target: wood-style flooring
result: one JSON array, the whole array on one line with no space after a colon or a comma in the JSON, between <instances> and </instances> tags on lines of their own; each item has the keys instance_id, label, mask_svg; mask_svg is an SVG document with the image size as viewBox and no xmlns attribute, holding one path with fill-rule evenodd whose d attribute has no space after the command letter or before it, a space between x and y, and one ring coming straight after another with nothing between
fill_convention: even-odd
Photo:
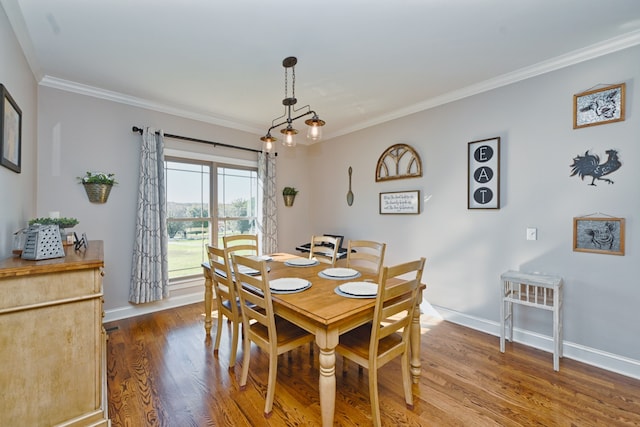
<instances>
[{"instance_id":1,"label":"wood-style flooring","mask_svg":"<svg viewBox=\"0 0 640 427\"><path fill-rule=\"evenodd\" d=\"M272 418L264 419L263 412L267 373L267 355L252 345L250 375L246 391L240 391L238 383L242 360L242 349L238 349L238 361L233 369L229 369L230 328L225 319L220 353L214 356L215 323L210 337L205 339L203 303L187 306L105 324L109 337L107 349L108 405L109 416L114 427L161 426L173 427L232 426L320 426L317 349L311 355L307 346L280 357ZM552 354L515 343L508 343L505 354L499 352L499 338L444 321L424 324L421 353L423 368L420 383L413 386L415 408L411 411L405 408L399 362L395 361L382 368L379 375L380 402L383 426L640 426L640 381L606 371L568 359L561 359L560 372L552 371ZM371 426L367 374L359 374L356 364L349 364L346 376L342 376L342 359L338 356L335 426Z\"/></svg>"}]
</instances>

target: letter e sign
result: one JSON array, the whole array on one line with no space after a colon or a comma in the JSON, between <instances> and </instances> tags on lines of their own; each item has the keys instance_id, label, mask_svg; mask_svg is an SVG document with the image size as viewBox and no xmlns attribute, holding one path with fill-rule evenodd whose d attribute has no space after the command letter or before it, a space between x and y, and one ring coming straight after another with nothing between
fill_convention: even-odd
<instances>
[{"instance_id":1,"label":"letter e sign","mask_svg":"<svg viewBox=\"0 0 640 427\"><path fill-rule=\"evenodd\" d=\"M500 137L497 137L468 143L468 209L500 209L500 184L499 179Z\"/></svg>"}]
</instances>

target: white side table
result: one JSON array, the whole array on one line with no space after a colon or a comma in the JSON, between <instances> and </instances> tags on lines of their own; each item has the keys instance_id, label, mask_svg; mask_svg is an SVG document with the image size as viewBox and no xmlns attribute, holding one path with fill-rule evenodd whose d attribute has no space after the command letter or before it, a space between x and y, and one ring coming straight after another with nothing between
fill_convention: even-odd
<instances>
[{"instance_id":1,"label":"white side table","mask_svg":"<svg viewBox=\"0 0 640 427\"><path fill-rule=\"evenodd\" d=\"M504 353L505 349L505 330L508 329L508 340L513 341L513 303L546 310L553 311L553 364L555 372L559 370L559 359L562 355L562 278L558 276L528 273L513 271L507 271L501 275L500 293L501 297L501 314L500 318L501 324L500 351Z\"/></svg>"}]
</instances>

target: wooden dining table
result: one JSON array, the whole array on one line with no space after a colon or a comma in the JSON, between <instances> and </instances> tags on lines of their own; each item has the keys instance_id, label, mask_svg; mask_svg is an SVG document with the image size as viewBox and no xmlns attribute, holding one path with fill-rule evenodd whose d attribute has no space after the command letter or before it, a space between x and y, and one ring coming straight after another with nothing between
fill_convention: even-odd
<instances>
[{"instance_id":1,"label":"wooden dining table","mask_svg":"<svg viewBox=\"0 0 640 427\"><path fill-rule=\"evenodd\" d=\"M286 253L270 254L272 259L268 262L270 280L281 278L301 278L311 282L311 287L300 292L284 294L271 293L275 314L290 321L315 335L315 341L319 349L319 391L322 426L332 426L334 421L336 389L336 355L335 351L340 335L363 324L372 320L376 298L349 298L338 294L334 291L339 285L351 281L368 281L377 282L378 276L374 274L361 272L359 278L335 279L324 276L320 272L332 266L322 263L311 266L289 266L284 262L299 256ZM422 291L426 286L421 285L417 302L418 306L415 312L411 327L410 358L410 366L413 382L417 383L421 374L420 347L420 315L419 304L422 299ZM205 300L209 294L209 303L205 303L206 314L205 327L211 327L210 280L205 280ZM388 284L400 283L398 279L392 279ZM205 266L205 275L210 274Z\"/></svg>"}]
</instances>

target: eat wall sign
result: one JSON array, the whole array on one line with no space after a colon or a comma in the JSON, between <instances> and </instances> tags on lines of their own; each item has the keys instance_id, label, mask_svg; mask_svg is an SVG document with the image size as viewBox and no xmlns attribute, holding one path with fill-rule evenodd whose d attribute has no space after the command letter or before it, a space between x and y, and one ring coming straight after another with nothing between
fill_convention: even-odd
<instances>
[{"instance_id":1,"label":"eat wall sign","mask_svg":"<svg viewBox=\"0 0 640 427\"><path fill-rule=\"evenodd\" d=\"M500 137L497 137L488 139L470 142L468 144L468 209L500 209L500 182L499 178L500 156Z\"/></svg>"}]
</instances>

